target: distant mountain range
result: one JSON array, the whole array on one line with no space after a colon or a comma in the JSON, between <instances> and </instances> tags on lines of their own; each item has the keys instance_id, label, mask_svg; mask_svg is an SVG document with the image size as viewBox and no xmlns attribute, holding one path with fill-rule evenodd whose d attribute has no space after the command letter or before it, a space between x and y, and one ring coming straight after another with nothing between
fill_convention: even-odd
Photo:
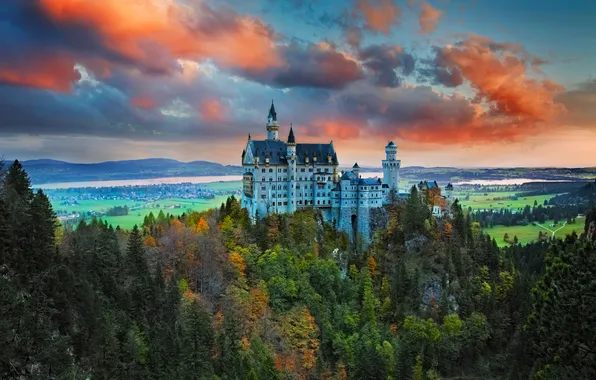
<instances>
[{"instance_id":1,"label":"distant mountain range","mask_svg":"<svg viewBox=\"0 0 596 380\"><path fill-rule=\"evenodd\" d=\"M142 179L166 177L207 176L214 176L237 175L242 174L242 168L238 166L224 165L206 161L181 162L174 159L152 158L137 160L113 161L98 163L72 163L48 159L28 160L22 162L34 185L39 185L48 183L105 180Z\"/></svg>"},{"instance_id":2,"label":"distant mountain range","mask_svg":"<svg viewBox=\"0 0 596 380\"><path fill-rule=\"evenodd\" d=\"M214 176L241 175L243 171L241 166L226 165L205 161L180 162L172 159L153 158L149 159L118 161L111 161L99 163L72 163L48 159L27 160L22 162L34 185L63 182L161 178L167 177ZM466 168L444 167L427 168L418 166L401 168L400 175L404 178L415 180L421 179L445 182L456 181L509 179L522 178L546 180L593 180L596 176L596 168ZM361 172L382 171L382 168L362 168Z\"/></svg>"}]
</instances>

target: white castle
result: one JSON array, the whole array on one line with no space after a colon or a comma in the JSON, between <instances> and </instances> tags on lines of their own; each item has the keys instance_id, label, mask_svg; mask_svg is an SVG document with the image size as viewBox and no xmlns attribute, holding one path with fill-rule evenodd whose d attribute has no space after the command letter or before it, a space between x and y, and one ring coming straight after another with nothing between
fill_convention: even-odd
<instances>
[{"instance_id":1,"label":"white castle","mask_svg":"<svg viewBox=\"0 0 596 380\"><path fill-rule=\"evenodd\" d=\"M250 216L257 220L270 213L291 213L303 208L315 208L321 211L324 219L354 237L359 233L368 241L371 233L370 222L371 210L381 207L398 194L398 187L400 160L396 159L398 147L391 141L385 148L386 159L382 161L383 171L383 180L375 178L362 178L357 163L352 167L353 171L338 173L339 162L332 142L321 144L297 144L291 125L286 143L278 138L279 126L275 109L272 102L266 126L267 140L253 140L249 133L247 143L242 155L242 165L244 169L243 182L242 207L248 210Z\"/></svg>"}]
</instances>

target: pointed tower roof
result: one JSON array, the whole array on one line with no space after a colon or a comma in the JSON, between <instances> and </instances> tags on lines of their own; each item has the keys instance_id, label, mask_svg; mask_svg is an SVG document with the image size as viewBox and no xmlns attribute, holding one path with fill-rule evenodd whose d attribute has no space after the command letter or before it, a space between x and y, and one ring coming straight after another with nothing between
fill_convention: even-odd
<instances>
[{"instance_id":1,"label":"pointed tower roof","mask_svg":"<svg viewBox=\"0 0 596 380\"><path fill-rule=\"evenodd\" d=\"M358 164L357 165L357 161L353 166L352 168L360 168Z\"/></svg>"},{"instance_id":2,"label":"pointed tower roof","mask_svg":"<svg viewBox=\"0 0 596 380\"><path fill-rule=\"evenodd\" d=\"M293 132L293 128L292 123L291 125L288 137L287 143L290 144L296 144L295 137Z\"/></svg>"},{"instance_id":3,"label":"pointed tower roof","mask_svg":"<svg viewBox=\"0 0 596 380\"><path fill-rule=\"evenodd\" d=\"M272 101L268 116L269 117L274 121L277 121L277 117L274 105L273 100Z\"/></svg>"}]
</instances>

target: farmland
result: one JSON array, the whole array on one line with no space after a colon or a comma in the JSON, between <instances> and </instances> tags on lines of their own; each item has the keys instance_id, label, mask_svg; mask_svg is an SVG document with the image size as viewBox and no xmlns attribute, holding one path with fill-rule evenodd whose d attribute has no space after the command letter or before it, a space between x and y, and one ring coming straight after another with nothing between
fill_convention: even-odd
<instances>
[{"instance_id":1,"label":"farmland","mask_svg":"<svg viewBox=\"0 0 596 380\"><path fill-rule=\"evenodd\" d=\"M506 246L510 244L503 240L505 234L508 234L512 241L516 235L519 243L524 244L538 240L539 231L545 233L550 237L551 233L538 225L529 224L524 226L497 226L489 228L485 228L484 231L494 238L499 246ZM574 224L567 224L563 226L563 223L558 223L558 225L554 227L549 227L553 221L548 221L542 225L551 230L556 231L555 236L557 238L563 238L574 231L579 235L584 230L584 218L577 217Z\"/></svg>"},{"instance_id":2,"label":"farmland","mask_svg":"<svg viewBox=\"0 0 596 380\"><path fill-rule=\"evenodd\" d=\"M89 212L100 214L105 212L109 209L118 206L127 206L130 210L128 215L118 216L102 216L101 219L106 221L115 227L119 226L124 229L130 229L136 224L142 224L144 216L152 212L156 214L162 211L176 216L189 211L203 211L208 209L217 207L227 199L228 195L219 195L209 199L183 199L173 198L150 202L141 203L122 200L116 200L80 201L78 205L73 206L53 205L54 209L66 210L72 213L78 213L83 214ZM92 216L84 216L87 221L91 220Z\"/></svg>"},{"instance_id":3,"label":"farmland","mask_svg":"<svg viewBox=\"0 0 596 380\"><path fill-rule=\"evenodd\" d=\"M544 201L552 198L558 194L551 194L523 197L519 197L516 199L511 199L517 192L510 191L496 192L491 192L487 193L483 192L463 192L461 191L454 194L460 201L461 204L464 209L468 209L470 207L473 209L501 209L505 208L514 210L528 205L532 206L535 202L540 205L544 204Z\"/></svg>"}]
</instances>

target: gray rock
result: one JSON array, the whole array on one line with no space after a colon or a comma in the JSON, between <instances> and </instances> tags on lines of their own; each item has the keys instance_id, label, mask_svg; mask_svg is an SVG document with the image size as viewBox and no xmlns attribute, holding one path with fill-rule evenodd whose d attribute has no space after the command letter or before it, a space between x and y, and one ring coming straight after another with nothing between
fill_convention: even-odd
<instances>
[{"instance_id":1,"label":"gray rock","mask_svg":"<svg viewBox=\"0 0 596 380\"><path fill-rule=\"evenodd\" d=\"M421 235L419 235L405 242L405 247L406 251L410 254L416 254L421 252L428 242L428 240L425 236Z\"/></svg>"}]
</instances>

